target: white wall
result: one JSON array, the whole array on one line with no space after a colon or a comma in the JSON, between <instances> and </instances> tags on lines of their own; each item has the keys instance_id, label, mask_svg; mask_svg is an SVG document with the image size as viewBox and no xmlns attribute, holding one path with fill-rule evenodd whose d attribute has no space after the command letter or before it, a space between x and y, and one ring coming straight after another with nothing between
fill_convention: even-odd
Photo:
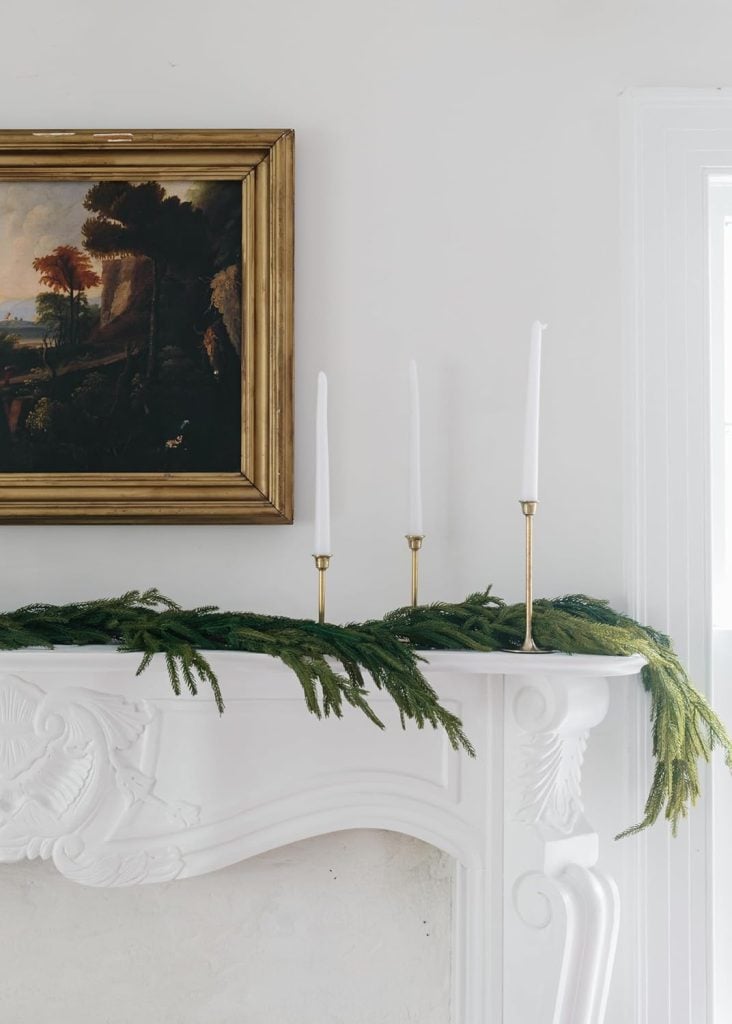
<instances>
[{"instance_id":1,"label":"white wall","mask_svg":"<svg viewBox=\"0 0 732 1024\"><path fill-rule=\"evenodd\" d=\"M725 0L502 0L268 0L218 0L173 5L130 0L125 5L38 1L4 9L0 83L5 127L293 127L297 130L296 523L295 527L6 527L0 530L4 606L36 600L70 600L154 584L178 599L304 614L314 607L311 550L311 429L317 368L330 374L335 553L330 579L330 611L335 618L373 615L400 602L407 593L404 477L406 365L412 354L420 360L424 406L427 542L424 554L424 597L458 597L491 581L505 597L519 597L521 525L516 502L524 366L529 324L536 315L548 321L537 592L582 590L621 600L620 290L618 192L618 95L626 85L729 85L732 9ZM4 903L22 881L3 871ZM356 862L363 840L353 835L351 854ZM294 880L306 878L306 867L291 865Z\"/></svg>"},{"instance_id":2,"label":"white wall","mask_svg":"<svg viewBox=\"0 0 732 1024\"><path fill-rule=\"evenodd\" d=\"M621 589L619 394L618 93L629 84L713 84L728 75L732 11L725 2L496 2L418 0L225 2L154 4L133 0L124 7L43 1L6 9L1 77L4 126L293 126L297 138L297 524L293 527L4 527L0 532L7 603L89 597L153 583L185 602L212 601L302 614L313 609L311 546L312 443L315 372L322 366L331 376L336 559L331 570L331 612L335 618L374 614L403 600L407 589L404 485L406 364L416 354L423 376L428 540L424 555L425 597L457 597L492 580L507 597L519 596L521 525L516 503L524 369L529 323L537 315L547 320L542 498L538 530L538 590L551 593L581 588L619 600Z\"/></svg>"}]
</instances>

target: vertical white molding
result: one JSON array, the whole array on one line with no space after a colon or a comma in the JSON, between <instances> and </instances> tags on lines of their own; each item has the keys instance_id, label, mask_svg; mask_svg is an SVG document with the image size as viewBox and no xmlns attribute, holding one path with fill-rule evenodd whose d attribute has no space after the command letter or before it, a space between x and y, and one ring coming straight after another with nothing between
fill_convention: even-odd
<instances>
[{"instance_id":1,"label":"vertical white molding","mask_svg":"<svg viewBox=\"0 0 732 1024\"><path fill-rule=\"evenodd\" d=\"M728 90L640 90L631 91L622 98L622 154L621 175L624 367L626 601L629 613L669 633L698 688L709 691L711 665L710 452L707 202L709 172L732 168L732 93ZM633 925L637 971L634 1006L639 1024L706 1024L713 1020L712 999L710 801L704 801L673 840L662 824L635 841L628 867L635 877L637 915ZM649 781L650 755L642 697L630 692L628 713L635 732L635 801L643 802Z\"/></svg>"},{"instance_id":2,"label":"vertical white molding","mask_svg":"<svg viewBox=\"0 0 732 1024\"><path fill-rule=\"evenodd\" d=\"M480 856L469 862L457 860L453 901L452 985L450 1024L484 1024L502 1019L504 978L503 939L503 822L502 818L504 785L503 760L503 690L499 678L479 677L480 687L485 696L482 715L476 716L473 736L479 759L471 766L480 767L480 792L475 809L478 819L484 818L483 827L479 829Z\"/></svg>"}]
</instances>

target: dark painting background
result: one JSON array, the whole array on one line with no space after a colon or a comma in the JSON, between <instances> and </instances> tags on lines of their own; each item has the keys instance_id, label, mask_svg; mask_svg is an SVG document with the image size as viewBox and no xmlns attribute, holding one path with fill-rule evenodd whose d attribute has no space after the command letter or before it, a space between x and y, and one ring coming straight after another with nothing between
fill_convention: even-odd
<instances>
[{"instance_id":1,"label":"dark painting background","mask_svg":"<svg viewBox=\"0 0 732 1024\"><path fill-rule=\"evenodd\" d=\"M0 472L236 472L240 465L242 215L240 181L199 182L3 183L0 193Z\"/></svg>"}]
</instances>

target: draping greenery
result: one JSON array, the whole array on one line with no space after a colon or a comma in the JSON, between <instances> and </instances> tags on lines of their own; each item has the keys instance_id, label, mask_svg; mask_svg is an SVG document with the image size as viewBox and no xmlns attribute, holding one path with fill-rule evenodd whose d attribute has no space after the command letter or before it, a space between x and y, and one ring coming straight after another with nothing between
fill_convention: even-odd
<instances>
[{"instance_id":1,"label":"draping greenery","mask_svg":"<svg viewBox=\"0 0 732 1024\"><path fill-rule=\"evenodd\" d=\"M523 640L525 605L505 603L487 590L461 602L399 608L380 619L344 625L204 607L186 610L154 590L127 593L121 597L59 606L37 604L0 615L0 650L59 645L115 644L120 651L142 652L138 675L157 653L165 658L173 692L179 694L184 686L195 695L201 683L211 686L219 711L225 710L220 684L204 652L218 650L257 652L277 657L295 672L308 708L316 716L342 715L346 703L358 709L380 728L384 726L369 702L369 687L387 692L395 702L402 720L443 729L453 747L475 754L459 719L440 704L439 697L422 672L420 651L441 650L491 651L518 648ZM721 747L728 766L732 769L732 744L727 731L703 695L694 688L667 637L611 609L606 602L579 595L538 601L534 605L534 636L540 646L571 654L618 655L640 654L648 661L640 676L649 696L655 772L641 821L621 834L625 836L650 826L663 813L674 831L700 793L699 764L709 759L714 748Z\"/></svg>"}]
</instances>

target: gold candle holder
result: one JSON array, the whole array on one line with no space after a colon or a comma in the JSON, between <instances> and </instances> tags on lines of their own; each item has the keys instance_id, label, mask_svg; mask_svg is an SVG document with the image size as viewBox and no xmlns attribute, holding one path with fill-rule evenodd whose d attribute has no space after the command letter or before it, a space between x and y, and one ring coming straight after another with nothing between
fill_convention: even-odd
<instances>
[{"instance_id":1,"label":"gold candle holder","mask_svg":"<svg viewBox=\"0 0 732 1024\"><path fill-rule=\"evenodd\" d=\"M419 552L423 543L424 535L407 535L406 537L411 554L411 606L415 608L418 604L419 574Z\"/></svg>"},{"instance_id":2,"label":"gold candle holder","mask_svg":"<svg viewBox=\"0 0 732 1024\"><path fill-rule=\"evenodd\" d=\"M525 521L525 637L522 645L519 649L519 653L547 653L547 651L538 647L533 638L532 628L533 620L533 521L539 502L521 500L520 502Z\"/></svg>"},{"instance_id":3,"label":"gold candle holder","mask_svg":"<svg viewBox=\"0 0 732 1024\"><path fill-rule=\"evenodd\" d=\"M326 593L326 573L330 563L331 555L313 555L318 575L318 623L322 625L325 621Z\"/></svg>"}]
</instances>

